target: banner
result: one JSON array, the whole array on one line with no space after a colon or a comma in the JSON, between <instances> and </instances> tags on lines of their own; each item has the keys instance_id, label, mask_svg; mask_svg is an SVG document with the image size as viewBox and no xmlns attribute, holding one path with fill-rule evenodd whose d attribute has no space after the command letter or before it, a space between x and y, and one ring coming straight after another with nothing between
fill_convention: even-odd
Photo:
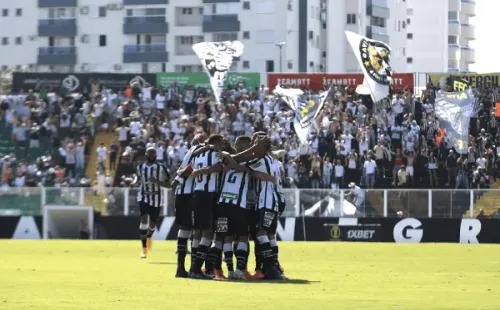
<instances>
[{"instance_id":1,"label":"banner","mask_svg":"<svg viewBox=\"0 0 500 310\"><path fill-rule=\"evenodd\" d=\"M470 87L470 83L466 80L459 77L451 77L448 79L448 83L452 90L455 91L464 91Z\"/></svg>"},{"instance_id":2,"label":"banner","mask_svg":"<svg viewBox=\"0 0 500 310\"><path fill-rule=\"evenodd\" d=\"M383 99L389 95L389 89L392 77L392 70L390 66L390 62L391 50L390 46L383 42L370 39L349 31L345 31L346 36L364 74L364 84L371 92L372 101L377 102Z\"/></svg>"},{"instance_id":3,"label":"banner","mask_svg":"<svg viewBox=\"0 0 500 310\"><path fill-rule=\"evenodd\" d=\"M439 120L441 138L442 140L442 129L444 131L445 139L447 139L459 154L467 154L468 150L468 143L470 118L476 116L475 105L476 101L470 88L465 91L459 92L445 92L441 90L436 92L435 107L435 113Z\"/></svg>"},{"instance_id":4,"label":"banner","mask_svg":"<svg viewBox=\"0 0 500 310\"><path fill-rule=\"evenodd\" d=\"M176 83L180 88L184 88L186 86L191 86L195 88L201 87L206 88L210 88L210 82L207 74L203 73L165 73L156 73L156 84L165 88L168 88L170 84ZM260 86L260 73L243 73L229 72L224 85L225 87L232 86L237 86L238 84L242 84L249 89L254 89Z\"/></svg>"},{"instance_id":5,"label":"banner","mask_svg":"<svg viewBox=\"0 0 500 310\"><path fill-rule=\"evenodd\" d=\"M364 74L338 74L316 73L268 73L267 78L268 86L270 90L274 90L277 85L281 85L282 87L303 88L309 88L314 91L325 90L330 86L349 87L353 89L363 84ZM414 87L414 77L413 73L393 73L392 77L391 86L394 90L413 89Z\"/></svg>"},{"instance_id":6,"label":"banner","mask_svg":"<svg viewBox=\"0 0 500 310\"><path fill-rule=\"evenodd\" d=\"M17 72L13 74L12 92L16 93L22 90L27 91L31 89L38 90L45 87L50 92L54 92L58 93L64 90L68 92L90 92L93 85L101 85L108 89L112 89L116 91L122 90L137 82L139 85L143 86L147 83L154 85L156 81L156 74L125 74L103 73L76 73L72 74L54 73L25 73Z\"/></svg>"},{"instance_id":7,"label":"banner","mask_svg":"<svg viewBox=\"0 0 500 310\"><path fill-rule=\"evenodd\" d=\"M0 239L41 239L42 225L43 221L41 216L0 216Z\"/></svg>"},{"instance_id":8,"label":"banner","mask_svg":"<svg viewBox=\"0 0 500 310\"><path fill-rule=\"evenodd\" d=\"M315 121L325 102L330 90L323 92L318 95L311 96L311 100L303 100L305 99L300 97L303 95L303 91L299 89L286 89L282 88L278 85L274 91L276 95L281 97L295 113L294 120L294 129L298 137L302 143L308 143L308 134L311 128L315 125Z\"/></svg>"},{"instance_id":9,"label":"banner","mask_svg":"<svg viewBox=\"0 0 500 310\"><path fill-rule=\"evenodd\" d=\"M240 41L225 41L223 42L201 42L193 45L192 47L201 62L204 69L208 75L210 84L217 102L220 103L221 94L230 68L235 58L239 57L243 54L244 46Z\"/></svg>"},{"instance_id":10,"label":"banner","mask_svg":"<svg viewBox=\"0 0 500 310\"><path fill-rule=\"evenodd\" d=\"M433 85L442 89L446 89L446 85L448 84L448 78L452 77L456 77L464 80L468 82L472 88L480 88L478 89L487 88L492 88L500 86L499 81L500 73L476 74L472 73L464 74L437 73L433 74L429 74L429 78Z\"/></svg>"}]
</instances>

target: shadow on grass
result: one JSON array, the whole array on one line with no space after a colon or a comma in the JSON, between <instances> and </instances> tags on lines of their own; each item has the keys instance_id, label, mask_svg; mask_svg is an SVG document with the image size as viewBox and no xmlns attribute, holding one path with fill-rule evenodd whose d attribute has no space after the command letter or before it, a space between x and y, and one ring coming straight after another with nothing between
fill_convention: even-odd
<instances>
[{"instance_id":1,"label":"shadow on grass","mask_svg":"<svg viewBox=\"0 0 500 310\"><path fill-rule=\"evenodd\" d=\"M287 285L285 284L292 285L306 285L316 283L320 283L320 281L313 281L302 279L298 279L276 280L239 280L229 279L226 279L222 280L214 280L216 281L229 282L233 283L254 284L276 284Z\"/></svg>"},{"instance_id":2,"label":"shadow on grass","mask_svg":"<svg viewBox=\"0 0 500 310\"><path fill-rule=\"evenodd\" d=\"M172 262L148 262L148 264L163 265L175 265L178 263Z\"/></svg>"}]
</instances>

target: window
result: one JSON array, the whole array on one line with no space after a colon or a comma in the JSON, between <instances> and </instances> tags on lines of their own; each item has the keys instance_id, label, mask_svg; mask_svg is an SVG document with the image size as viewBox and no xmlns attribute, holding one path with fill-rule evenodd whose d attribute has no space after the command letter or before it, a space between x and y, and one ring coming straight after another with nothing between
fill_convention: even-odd
<instances>
[{"instance_id":1,"label":"window","mask_svg":"<svg viewBox=\"0 0 500 310\"><path fill-rule=\"evenodd\" d=\"M410 25L411 21L410 17L409 19L408 17L406 23L408 25Z\"/></svg>"},{"instance_id":2,"label":"window","mask_svg":"<svg viewBox=\"0 0 500 310\"><path fill-rule=\"evenodd\" d=\"M192 15L193 13L192 8L182 8L182 14L185 15Z\"/></svg>"},{"instance_id":3,"label":"window","mask_svg":"<svg viewBox=\"0 0 500 310\"><path fill-rule=\"evenodd\" d=\"M49 17L50 19L59 18L75 18L75 8L50 8L49 11Z\"/></svg>"},{"instance_id":4,"label":"window","mask_svg":"<svg viewBox=\"0 0 500 310\"><path fill-rule=\"evenodd\" d=\"M413 58L412 57L408 57L407 60L407 64L412 64L413 62Z\"/></svg>"},{"instance_id":5,"label":"window","mask_svg":"<svg viewBox=\"0 0 500 310\"><path fill-rule=\"evenodd\" d=\"M107 39L106 35L100 35L99 38L99 46L101 47L105 47L107 44Z\"/></svg>"},{"instance_id":6,"label":"window","mask_svg":"<svg viewBox=\"0 0 500 310\"><path fill-rule=\"evenodd\" d=\"M407 33L407 39L413 39L413 34L411 33Z\"/></svg>"},{"instance_id":7,"label":"window","mask_svg":"<svg viewBox=\"0 0 500 310\"><path fill-rule=\"evenodd\" d=\"M166 9L164 8L147 8L143 9L127 9L126 14L126 16L130 17L135 16L165 16L166 14Z\"/></svg>"},{"instance_id":8,"label":"window","mask_svg":"<svg viewBox=\"0 0 500 310\"><path fill-rule=\"evenodd\" d=\"M182 45L190 45L194 44L193 41L193 37L191 36L181 36L180 39Z\"/></svg>"},{"instance_id":9,"label":"window","mask_svg":"<svg viewBox=\"0 0 500 310\"><path fill-rule=\"evenodd\" d=\"M406 57L406 48L402 48L402 56L405 57Z\"/></svg>"},{"instance_id":10,"label":"window","mask_svg":"<svg viewBox=\"0 0 500 310\"><path fill-rule=\"evenodd\" d=\"M274 43L275 40L274 35L274 30L258 30L257 32L256 30L255 37L256 43Z\"/></svg>"},{"instance_id":11,"label":"window","mask_svg":"<svg viewBox=\"0 0 500 310\"><path fill-rule=\"evenodd\" d=\"M9 44L9 40L8 37L3 37L2 40L2 45L8 45Z\"/></svg>"},{"instance_id":12,"label":"window","mask_svg":"<svg viewBox=\"0 0 500 310\"><path fill-rule=\"evenodd\" d=\"M243 4L243 9L250 10L250 2L248 1L244 1Z\"/></svg>"},{"instance_id":13,"label":"window","mask_svg":"<svg viewBox=\"0 0 500 310\"><path fill-rule=\"evenodd\" d=\"M250 68L250 64L249 61L244 61L243 60L242 65L244 69L248 69Z\"/></svg>"},{"instance_id":14,"label":"window","mask_svg":"<svg viewBox=\"0 0 500 310\"><path fill-rule=\"evenodd\" d=\"M310 61L309 64L310 67L314 67L314 62L312 61Z\"/></svg>"},{"instance_id":15,"label":"window","mask_svg":"<svg viewBox=\"0 0 500 310\"><path fill-rule=\"evenodd\" d=\"M7 17L9 12L8 9L3 9L2 11L2 15L3 17Z\"/></svg>"},{"instance_id":16,"label":"window","mask_svg":"<svg viewBox=\"0 0 500 310\"><path fill-rule=\"evenodd\" d=\"M326 29L327 27L327 25L325 21L323 24L322 22L322 29Z\"/></svg>"},{"instance_id":17,"label":"window","mask_svg":"<svg viewBox=\"0 0 500 310\"><path fill-rule=\"evenodd\" d=\"M15 12L16 16L22 16L22 8L17 8Z\"/></svg>"},{"instance_id":18,"label":"window","mask_svg":"<svg viewBox=\"0 0 500 310\"><path fill-rule=\"evenodd\" d=\"M250 32L248 31L244 31L243 34L243 39L250 39Z\"/></svg>"},{"instance_id":19,"label":"window","mask_svg":"<svg viewBox=\"0 0 500 310\"><path fill-rule=\"evenodd\" d=\"M18 45L22 45L22 37L16 37L15 40L15 44Z\"/></svg>"},{"instance_id":20,"label":"window","mask_svg":"<svg viewBox=\"0 0 500 310\"><path fill-rule=\"evenodd\" d=\"M294 69L293 68L293 60L288 60L287 64L287 68L290 70Z\"/></svg>"},{"instance_id":21,"label":"window","mask_svg":"<svg viewBox=\"0 0 500 310\"><path fill-rule=\"evenodd\" d=\"M405 29L406 29L406 22L404 21L402 21L402 28Z\"/></svg>"},{"instance_id":22,"label":"window","mask_svg":"<svg viewBox=\"0 0 500 310\"><path fill-rule=\"evenodd\" d=\"M162 63L161 73L162 72L166 72L166 63Z\"/></svg>"},{"instance_id":23,"label":"window","mask_svg":"<svg viewBox=\"0 0 500 310\"><path fill-rule=\"evenodd\" d=\"M199 13L199 15L203 15L204 11L204 8L203 7L199 7L198 9Z\"/></svg>"},{"instance_id":24,"label":"window","mask_svg":"<svg viewBox=\"0 0 500 310\"><path fill-rule=\"evenodd\" d=\"M448 20L458 20L458 12L454 11L449 11L448 14Z\"/></svg>"},{"instance_id":25,"label":"window","mask_svg":"<svg viewBox=\"0 0 500 310\"><path fill-rule=\"evenodd\" d=\"M100 6L99 9L99 17L106 17L106 12L107 14L106 7L104 6Z\"/></svg>"},{"instance_id":26,"label":"window","mask_svg":"<svg viewBox=\"0 0 500 310\"><path fill-rule=\"evenodd\" d=\"M274 60L267 60L266 63L266 72L274 72Z\"/></svg>"},{"instance_id":27,"label":"window","mask_svg":"<svg viewBox=\"0 0 500 310\"><path fill-rule=\"evenodd\" d=\"M205 4L204 6L204 10L208 15L212 14L238 14L241 8L239 2L232 2L228 3L221 3Z\"/></svg>"},{"instance_id":28,"label":"window","mask_svg":"<svg viewBox=\"0 0 500 310\"><path fill-rule=\"evenodd\" d=\"M192 68L191 66L187 66L183 65L185 66L181 66L181 72L192 72Z\"/></svg>"},{"instance_id":29,"label":"window","mask_svg":"<svg viewBox=\"0 0 500 310\"><path fill-rule=\"evenodd\" d=\"M322 52L322 57L326 57L327 56L327 52L325 51Z\"/></svg>"},{"instance_id":30,"label":"window","mask_svg":"<svg viewBox=\"0 0 500 310\"><path fill-rule=\"evenodd\" d=\"M214 33L213 36L213 41L217 42L224 41L231 41L238 40L238 33L225 33L222 32L218 33Z\"/></svg>"},{"instance_id":31,"label":"window","mask_svg":"<svg viewBox=\"0 0 500 310\"><path fill-rule=\"evenodd\" d=\"M456 36L448 36L448 44L458 44L458 37Z\"/></svg>"},{"instance_id":32,"label":"window","mask_svg":"<svg viewBox=\"0 0 500 310\"><path fill-rule=\"evenodd\" d=\"M370 22L372 26L376 26L385 28L386 26L386 19L378 17L371 16L373 17L370 18Z\"/></svg>"},{"instance_id":33,"label":"window","mask_svg":"<svg viewBox=\"0 0 500 310\"><path fill-rule=\"evenodd\" d=\"M148 68L149 70L148 65L148 63L142 63L142 73L144 74L149 73L148 70L149 72Z\"/></svg>"},{"instance_id":34,"label":"window","mask_svg":"<svg viewBox=\"0 0 500 310\"><path fill-rule=\"evenodd\" d=\"M201 65L197 65L196 68L196 72L204 72L204 67Z\"/></svg>"},{"instance_id":35,"label":"window","mask_svg":"<svg viewBox=\"0 0 500 310\"><path fill-rule=\"evenodd\" d=\"M288 11L292 11L293 10L292 1L293 0L289 0L288 3Z\"/></svg>"},{"instance_id":36,"label":"window","mask_svg":"<svg viewBox=\"0 0 500 310\"><path fill-rule=\"evenodd\" d=\"M356 24L356 14L347 14L347 24Z\"/></svg>"},{"instance_id":37,"label":"window","mask_svg":"<svg viewBox=\"0 0 500 310\"><path fill-rule=\"evenodd\" d=\"M413 14L413 8L408 8L407 10L407 14L408 16L412 16Z\"/></svg>"},{"instance_id":38,"label":"window","mask_svg":"<svg viewBox=\"0 0 500 310\"><path fill-rule=\"evenodd\" d=\"M308 37L310 40L314 38L314 32L313 31L309 31L308 33Z\"/></svg>"}]
</instances>

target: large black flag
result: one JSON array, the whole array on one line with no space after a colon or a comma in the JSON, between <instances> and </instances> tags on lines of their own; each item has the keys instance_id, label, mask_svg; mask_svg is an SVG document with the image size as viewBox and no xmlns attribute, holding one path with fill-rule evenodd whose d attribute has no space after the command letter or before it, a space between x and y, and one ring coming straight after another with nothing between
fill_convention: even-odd
<instances>
[{"instance_id":1,"label":"large black flag","mask_svg":"<svg viewBox=\"0 0 500 310\"><path fill-rule=\"evenodd\" d=\"M435 110L440 122L440 127L444 132L451 144L459 154L466 154L468 151L468 139L470 118L475 116L475 99L471 89L469 88L464 91L456 92L445 92L441 90L436 93Z\"/></svg>"}]
</instances>

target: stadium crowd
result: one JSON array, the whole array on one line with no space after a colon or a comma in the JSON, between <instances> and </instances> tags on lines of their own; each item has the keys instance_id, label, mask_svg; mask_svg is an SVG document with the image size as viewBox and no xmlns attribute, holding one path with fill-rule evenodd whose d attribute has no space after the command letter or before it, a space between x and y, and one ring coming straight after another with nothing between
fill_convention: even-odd
<instances>
[{"instance_id":1,"label":"stadium crowd","mask_svg":"<svg viewBox=\"0 0 500 310\"><path fill-rule=\"evenodd\" d=\"M88 94L58 94L32 91L2 98L0 113L4 126L11 129L16 148L15 156L6 153L2 160L2 185L7 186L34 186L41 183L47 186L87 186L89 179L84 175L85 159L89 152L88 146L96 130L117 131L117 141L107 146L101 146L100 161L110 160L118 163L114 186L127 186L135 169L135 163L143 157L146 149L153 146L157 149L158 160L164 162L170 170L175 170L190 146L190 141L195 134L202 132L209 134L219 133L232 140L240 134L250 135L256 131L267 130L275 148L285 149L284 165L289 187L291 181L300 188L346 188L352 181L364 188L430 188L486 188L498 175L500 140L492 97L492 89L479 89L481 105L478 117L471 120L469 153L465 156L456 155L446 138L442 143L436 143L438 123L433 110L435 88L431 84L419 94L414 94L411 90L399 91L385 101L374 104L368 96L357 96L352 88L335 87L331 92L317 120L317 130L310 131L308 143L300 143L293 130L292 111L264 87L251 88L241 84L229 87L222 93L222 104L218 105L211 99L210 90L186 86L182 89L174 83L165 89L136 84L125 91L115 92L103 86L99 92ZM26 161L34 149L40 149L41 156L32 161ZM306 100L310 100L314 92L304 88ZM17 178L11 171L16 156ZM104 165L98 165L100 175L104 174Z\"/></svg>"}]
</instances>

